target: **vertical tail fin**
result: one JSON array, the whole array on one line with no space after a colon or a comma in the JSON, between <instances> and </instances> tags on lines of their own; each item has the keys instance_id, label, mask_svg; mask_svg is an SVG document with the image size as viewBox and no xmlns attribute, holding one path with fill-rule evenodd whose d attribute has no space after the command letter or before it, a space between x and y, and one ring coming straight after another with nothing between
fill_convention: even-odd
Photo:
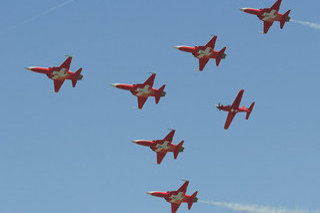
<instances>
[{"instance_id":1,"label":"vertical tail fin","mask_svg":"<svg viewBox=\"0 0 320 213\"><path fill-rule=\"evenodd\" d=\"M250 106L247 112L246 116L246 120L248 120L251 113L255 104L255 102L253 102Z\"/></svg>"},{"instance_id":2,"label":"vertical tail fin","mask_svg":"<svg viewBox=\"0 0 320 213\"><path fill-rule=\"evenodd\" d=\"M285 22L289 22L290 20L289 13L292 11L290 10L286 12L283 16L280 22L280 27L282 30L285 24Z\"/></svg>"},{"instance_id":3,"label":"vertical tail fin","mask_svg":"<svg viewBox=\"0 0 320 213\"><path fill-rule=\"evenodd\" d=\"M74 78L72 80L72 86L75 87L77 83L78 80L82 79L81 73L82 69L81 67L79 70L75 72Z\"/></svg>"},{"instance_id":4,"label":"vertical tail fin","mask_svg":"<svg viewBox=\"0 0 320 213\"><path fill-rule=\"evenodd\" d=\"M161 97L164 96L165 96L165 94L164 89L166 85L164 85L160 88L159 88L155 95L155 100L156 104L158 104Z\"/></svg>"},{"instance_id":5,"label":"vertical tail fin","mask_svg":"<svg viewBox=\"0 0 320 213\"><path fill-rule=\"evenodd\" d=\"M218 66L220 63L222 58L223 60L226 56L225 52L226 48L227 47L225 47L221 49L217 58L216 59L216 65Z\"/></svg>"},{"instance_id":6,"label":"vertical tail fin","mask_svg":"<svg viewBox=\"0 0 320 213\"><path fill-rule=\"evenodd\" d=\"M180 151L181 152L182 152L184 148L183 149L183 145L184 141L181 141L177 146L175 150L174 151L174 158L175 160L178 156Z\"/></svg>"},{"instance_id":7,"label":"vertical tail fin","mask_svg":"<svg viewBox=\"0 0 320 213\"><path fill-rule=\"evenodd\" d=\"M197 202L198 198L196 197L198 192L197 190L189 199L188 204L188 209L190 210L194 202Z\"/></svg>"}]
</instances>

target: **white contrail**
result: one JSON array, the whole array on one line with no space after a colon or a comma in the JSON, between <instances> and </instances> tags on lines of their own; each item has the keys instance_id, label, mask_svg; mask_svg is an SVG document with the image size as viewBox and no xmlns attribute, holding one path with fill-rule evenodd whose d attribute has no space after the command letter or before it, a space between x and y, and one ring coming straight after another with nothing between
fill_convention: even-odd
<instances>
[{"instance_id":1,"label":"white contrail","mask_svg":"<svg viewBox=\"0 0 320 213\"><path fill-rule=\"evenodd\" d=\"M22 22L21 24L25 24L26 23L34 20L42 16L52 12L55 10L60 8L68 4L69 4L75 0L68 0L58 5L53 7L38 14Z\"/></svg>"},{"instance_id":2,"label":"white contrail","mask_svg":"<svg viewBox=\"0 0 320 213\"><path fill-rule=\"evenodd\" d=\"M64 2L51 8L44 11L30 18L25 20L18 24L14 25L6 30L6 31L1 32L0 34L2 34L8 31L16 28L19 27L19 26L27 23L37 19L56 10L62 7L75 1L76 0L68 0Z\"/></svg>"},{"instance_id":3,"label":"white contrail","mask_svg":"<svg viewBox=\"0 0 320 213\"><path fill-rule=\"evenodd\" d=\"M252 213L306 213L310 212L308 213L312 212L310 211L298 209L292 210L284 208L275 208L267 206L259 205L246 204L234 203L221 202L205 201L199 200L198 202L207 204L212 205L217 207L221 207L231 209L235 211L241 212ZM313 213L319 213L319 211L313 211Z\"/></svg>"},{"instance_id":4,"label":"white contrail","mask_svg":"<svg viewBox=\"0 0 320 213\"><path fill-rule=\"evenodd\" d=\"M298 23L303 25L308 26L314 29L320 30L320 23L314 23L305 21L295 20L291 20L291 22Z\"/></svg>"}]
</instances>

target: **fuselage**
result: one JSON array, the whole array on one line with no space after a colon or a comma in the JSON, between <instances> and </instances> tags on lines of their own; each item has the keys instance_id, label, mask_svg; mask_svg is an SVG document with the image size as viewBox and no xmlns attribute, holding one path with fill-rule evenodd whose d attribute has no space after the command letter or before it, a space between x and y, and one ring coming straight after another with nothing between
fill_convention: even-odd
<instances>
[{"instance_id":1,"label":"fuselage","mask_svg":"<svg viewBox=\"0 0 320 213\"><path fill-rule=\"evenodd\" d=\"M164 198L167 202L176 204L180 204L184 202L186 203L190 200L191 196L187 195L182 192L174 191L170 191L168 192L148 192L148 194L157 197ZM194 202L196 202L197 198L195 198Z\"/></svg>"},{"instance_id":2,"label":"fuselage","mask_svg":"<svg viewBox=\"0 0 320 213\"><path fill-rule=\"evenodd\" d=\"M170 143L169 141L157 140L152 141L140 140L133 140L133 142L139 145L150 147L154 152L174 152L177 148L178 146ZM179 150L179 152L183 152L184 148L182 147L180 147Z\"/></svg>"},{"instance_id":3,"label":"fuselage","mask_svg":"<svg viewBox=\"0 0 320 213\"><path fill-rule=\"evenodd\" d=\"M219 52L214 50L213 48L204 46L197 46L193 47L185 46L177 46L174 48L176 48L182 51L191 53L195 56L194 57L201 59L202 58L217 58L219 56ZM222 58L225 58L226 55L224 54Z\"/></svg>"},{"instance_id":4,"label":"fuselage","mask_svg":"<svg viewBox=\"0 0 320 213\"><path fill-rule=\"evenodd\" d=\"M112 86L113 86L120 89L128 90L134 95L138 97L143 97L156 96L158 90L149 86L150 85L139 84L135 84L131 85L127 84L112 84ZM162 92L161 96L165 96L165 92Z\"/></svg>"},{"instance_id":5,"label":"fuselage","mask_svg":"<svg viewBox=\"0 0 320 213\"><path fill-rule=\"evenodd\" d=\"M257 16L260 20L268 22L281 21L284 15L285 14L280 14L279 12L275 10L271 10L270 8L257 9L249 8L241 8L240 10L247 13L252 14ZM290 21L290 17L287 17L286 20L286 22L288 22Z\"/></svg>"},{"instance_id":6,"label":"fuselage","mask_svg":"<svg viewBox=\"0 0 320 213\"><path fill-rule=\"evenodd\" d=\"M237 113L240 112L249 112L249 109L243 106L244 107L240 107L236 109L232 108L232 106L230 105L218 105L217 107L221 112L221 110L224 111Z\"/></svg>"},{"instance_id":7,"label":"fuselage","mask_svg":"<svg viewBox=\"0 0 320 213\"><path fill-rule=\"evenodd\" d=\"M75 73L69 70L64 69L66 68L55 67L51 67L47 68L43 67L27 67L27 69L32 71L35 72L45 74L51 79L54 80L63 80L67 79L71 80L74 78L75 74ZM83 76L80 73L77 80L81 80Z\"/></svg>"}]
</instances>

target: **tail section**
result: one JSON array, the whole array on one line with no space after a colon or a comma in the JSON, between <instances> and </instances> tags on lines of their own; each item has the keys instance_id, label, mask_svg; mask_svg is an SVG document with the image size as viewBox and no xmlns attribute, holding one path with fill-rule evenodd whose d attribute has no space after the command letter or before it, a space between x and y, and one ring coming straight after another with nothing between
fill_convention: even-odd
<instances>
[{"instance_id":1,"label":"tail section","mask_svg":"<svg viewBox=\"0 0 320 213\"><path fill-rule=\"evenodd\" d=\"M255 104L255 102L253 102L250 106L247 112L246 116L246 120L248 120L251 113Z\"/></svg>"},{"instance_id":2,"label":"tail section","mask_svg":"<svg viewBox=\"0 0 320 213\"><path fill-rule=\"evenodd\" d=\"M198 198L196 197L198 192L197 190L189 199L188 204L188 209L190 210L193 204L194 203L198 201Z\"/></svg>"},{"instance_id":3,"label":"tail section","mask_svg":"<svg viewBox=\"0 0 320 213\"><path fill-rule=\"evenodd\" d=\"M81 67L79 70L75 72L74 78L72 80L72 86L75 87L77 83L78 80L82 80L83 75L82 77L81 73L82 69Z\"/></svg>"},{"instance_id":4,"label":"tail section","mask_svg":"<svg viewBox=\"0 0 320 213\"><path fill-rule=\"evenodd\" d=\"M161 97L164 97L166 93L165 94L164 89L166 85L164 85L160 88L159 88L155 95L155 100L156 104L158 104Z\"/></svg>"},{"instance_id":5,"label":"tail section","mask_svg":"<svg viewBox=\"0 0 320 213\"><path fill-rule=\"evenodd\" d=\"M225 46L224 48L220 50L218 57L216 59L216 65L218 66L220 63L222 58L223 60L226 56L225 52L226 48Z\"/></svg>"},{"instance_id":6,"label":"tail section","mask_svg":"<svg viewBox=\"0 0 320 213\"><path fill-rule=\"evenodd\" d=\"M291 11L292 10L290 10L286 12L283 16L280 22L280 27L282 30L285 24L285 22L289 22L291 18L290 19L289 15Z\"/></svg>"},{"instance_id":7,"label":"tail section","mask_svg":"<svg viewBox=\"0 0 320 213\"><path fill-rule=\"evenodd\" d=\"M182 153L184 149L183 145L184 141L181 141L177 146L175 150L174 151L174 158L175 160L178 156L181 151Z\"/></svg>"}]
</instances>

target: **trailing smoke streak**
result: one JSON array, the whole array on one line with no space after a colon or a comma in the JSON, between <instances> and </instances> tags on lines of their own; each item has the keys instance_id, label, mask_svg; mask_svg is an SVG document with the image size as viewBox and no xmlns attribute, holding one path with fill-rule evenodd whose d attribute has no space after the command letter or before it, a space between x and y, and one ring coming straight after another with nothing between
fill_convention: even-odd
<instances>
[{"instance_id":1,"label":"trailing smoke streak","mask_svg":"<svg viewBox=\"0 0 320 213\"><path fill-rule=\"evenodd\" d=\"M320 23L314 23L305 21L295 20L291 20L291 22L298 23L303 25L308 26L314 29L319 30L320 30Z\"/></svg>"},{"instance_id":2,"label":"trailing smoke streak","mask_svg":"<svg viewBox=\"0 0 320 213\"><path fill-rule=\"evenodd\" d=\"M2 34L8 31L16 28L20 26L21 25L25 24L34 20L41 17L54 11L57 9L61 8L62 7L75 1L76 0L68 0L64 2L51 8L40 13L26 20L25 20L18 24L14 25L6 30L7 31L0 32L0 34Z\"/></svg>"},{"instance_id":3,"label":"trailing smoke streak","mask_svg":"<svg viewBox=\"0 0 320 213\"><path fill-rule=\"evenodd\" d=\"M200 200L197 202L212 205L217 207L221 207L231 209L235 211L241 212L252 213L307 213L311 211L302 210L298 209L294 210L291 210L283 208L275 208L267 206L257 205L246 204L232 203L222 202L204 201ZM313 211L313 213L319 213L319 211Z\"/></svg>"},{"instance_id":4,"label":"trailing smoke streak","mask_svg":"<svg viewBox=\"0 0 320 213\"><path fill-rule=\"evenodd\" d=\"M68 0L64 2L45 11L26 20L21 23L22 24L24 24L34 20L42 16L52 12L55 10L60 8L68 4L69 4L75 0Z\"/></svg>"}]
</instances>

